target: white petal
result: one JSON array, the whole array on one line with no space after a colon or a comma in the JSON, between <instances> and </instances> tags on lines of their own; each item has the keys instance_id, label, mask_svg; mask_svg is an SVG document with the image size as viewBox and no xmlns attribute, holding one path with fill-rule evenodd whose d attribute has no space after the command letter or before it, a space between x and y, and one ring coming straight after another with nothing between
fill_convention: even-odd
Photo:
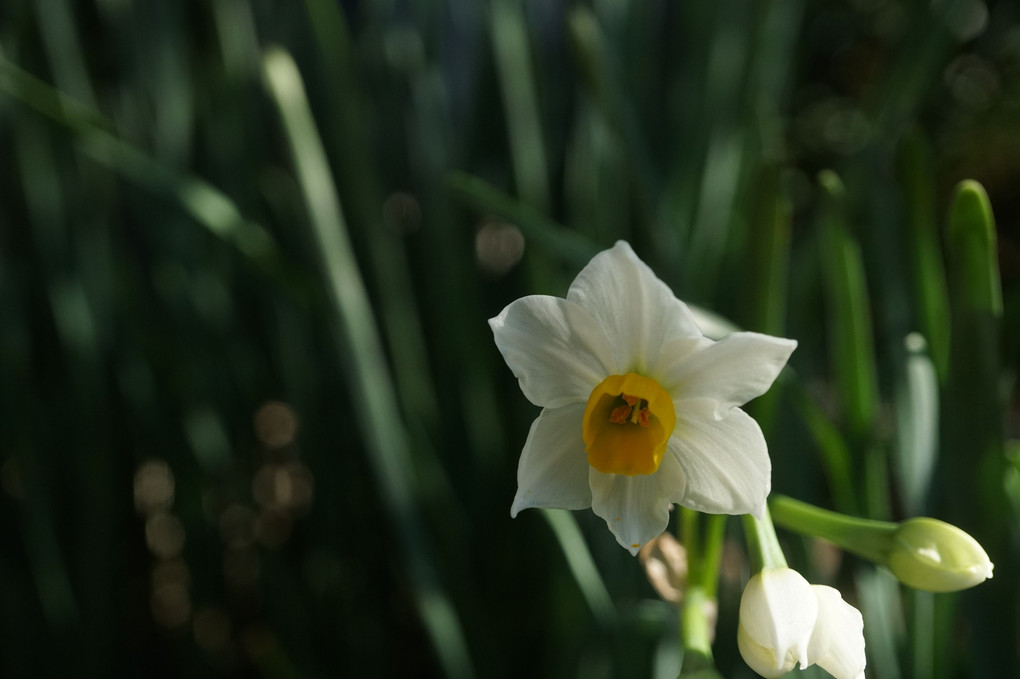
<instances>
[{"instance_id":1,"label":"white petal","mask_svg":"<svg viewBox=\"0 0 1020 679\"><path fill-rule=\"evenodd\" d=\"M673 375L679 371L696 354L717 343L707 337L702 336L698 337L677 337L660 346L656 364L649 366L649 374L653 376L659 381L660 385L676 398L683 393L676 387L679 383Z\"/></svg>"},{"instance_id":2,"label":"white petal","mask_svg":"<svg viewBox=\"0 0 1020 679\"><path fill-rule=\"evenodd\" d=\"M521 298L511 303L497 316L489 321L497 345L507 364L519 380L522 391L529 400L539 406L556 408L571 403L586 402L593 388L608 376L617 372L606 336L594 318L583 308L569 301L549 296L538 295Z\"/></svg>"},{"instance_id":3,"label":"white petal","mask_svg":"<svg viewBox=\"0 0 1020 679\"><path fill-rule=\"evenodd\" d=\"M633 251L626 242L618 241L614 247L596 255L578 275L568 291L567 299L584 307L597 319L608 338L617 362L624 371L647 372L658 363L659 349L674 338L702 336L690 311Z\"/></svg>"},{"instance_id":4,"label":"white petal","mask_svg":"<svg viewBox=\"0 0 1020 679\"><path fill-rule=\"evenodd\" d=\"M793 669L796 664L796 660L789 656L782 662L777 659L774 651L759 644L750 638L742 625L738 625L737 639L739 652L747 665L759 675L768 679L773 679L781 676Z\"/></svg>"},{"instance_id":5,"label":"white petal","mask_svg":"<svg viewBox=\"0 0 1020 679\"><path fill-rule=\"evenodd\" d=\"M658 375L661 384L677 401L689 398L706 398L717 402L716 418L723 417L732 408L743 404L767 391L789 359L790 355L797 345L797 341L749 332L737 332L717 342L705 342L692 349L689 342L673 342L663 348Z\"/></svg>"},{"instance_id":6,"label":"white petal","mask_svg":"<svg viewBox=\"0 0 1020 679\"><path fill-rule=\"evenodd\" d=\"M684 496L680 503L687 507L708 513L739 514L749 513L760 516L771 487L771 464L765 440L757 423L740 409L732 409L725 418L716 421L697 417L698 412L683 410L681 401L677 406L677 422L667 450L677 456L687 482ZM691 400L690 405L698 405L703 412L706 401Z\"/></svg>"},{"instance_id":7,"label":"white petal","mask_svg":"<svg viewBox=\"0 0 1020 679\"><path fill-rule=\"evenodd\" d=\"M819 614L809 646L809 661L817 664L837 679L857 679L864 676L864 669L866 665L865 642L863 634L863 619L861 613L854 607L843 600L837 589L821 585L813 585L812 589L817 597L819 605Z\"/></svg>"},{"instance_id":8,"label":"white petal","mask_svg":"<svg viewBox=\"0 0 1020 679\"><path fill-rule=\"evenodd\" d=\"M683 472L674 456L667 451L655 474L630 476L602 473L591 467L589 473L589 482L592 494L592 510L605 521L621 545L635 555L642 545L661 534L666 528L669 518L668 505L683 496L685 484Z\"/></svg>"},{"instance_id":9,"label":"white petal","mask_svg":"<svg viewBox=\"0 0 1020 679\"><path fill-rule=\"evenodd\" d=\"M515 517L523 508L542 507L573 510L588 508L591 504L591 493L589 488L587 459L581 430L585 404L575 404L555 409L544 409L532 425L520 459L518 470L518 490L511 509L511 516Z\"/></svg>"},{"instance_id":10,"label":"white petal","mask_svg":"<svg viewBox=\"0 0 1020 679\"><path fill-rule=\"evenodd\" d=\"M807 581L797 571L787 568L766 569L749 579L741 598L739 613L739 624L751 641L775 653L775 671L787 666L791 660L801 661L802 667L807 667L809 641L818 616L818 600Z\"/></svg>"}]
</instances>

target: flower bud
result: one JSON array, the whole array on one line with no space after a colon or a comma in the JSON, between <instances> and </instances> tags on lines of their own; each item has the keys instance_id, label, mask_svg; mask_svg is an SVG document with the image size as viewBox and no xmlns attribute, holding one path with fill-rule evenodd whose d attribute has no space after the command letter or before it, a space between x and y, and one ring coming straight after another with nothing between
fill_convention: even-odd
<instances>
[{"instance_id":1,"label":"flower bud","mask_svg":"<svg viewBox=\"0 0 1020 679\"><path fill-rule=\"evenodd\" d=\"M970 588L992 577L993 565L985 551L975 539L959 528L935 519L923 517L910 519L900 524L892 536L892 545L887 558L887 566L900 581L913 588L934 592L950 592Z\"/></svg>"},{"instance_id":2,"label":"flower bud","mask_svg":"<svg viewBox=\"0 0 1020 679\"><path fill-rule=\"evenodd\" d=\"M863 618L858 610L844 601L838 591L830 587L809 584L796 570L781 567L764 569L749 580L741 598L738 629L738 649L748 666L764 678L775 678L786 674L799 662L802 670L815 663L838 679L863 679L866 663Z\"/></svg>"},{"instance_id":3,"label":"flower bud","mask_svg":"<svg viewBox=\"0 0 1020 679\"><path fill-rule=\"evenodd\" d=\"M799 661L803 667L809 666L808 649L812 632L818 617L818 600L806 579L797 571L787 568L767 568L750 578L741 597L738 630L738 648L745 661L756 673L766 678L779 677L793 669Z\"/></svg>"}]
</instances>

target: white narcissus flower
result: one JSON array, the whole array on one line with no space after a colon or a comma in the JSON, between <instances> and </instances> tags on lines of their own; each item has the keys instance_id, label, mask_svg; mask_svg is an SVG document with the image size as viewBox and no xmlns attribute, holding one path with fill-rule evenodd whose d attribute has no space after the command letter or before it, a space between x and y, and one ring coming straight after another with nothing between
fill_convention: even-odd
<instances>
[{"instance_id":1,"label":"white narcissus flower","mask_svg":"<svg viewBox=\"0 0 1020 679\"><path fill-rule=\"evenodd\" d=\"M808 653L812 633L818 618L819 603L809 583L796 571L786 568L768 568L750 578L741 597L738 631L738 647L746 663L757 673L768 678L781 676L792 669L799 661L802 667L809 666Z\"/></svg>"},{"instance_id":2,"label":"white narcissus flower","mask_svg":"<svg viewBox=\"0 0 1020 679\"><path fill-rule=\"evenodd\" d=\"M771 465L765 441L757 423L738 407L769 389L796 346L796 341L741 331L716 341L704 337L691 313L635 254L627 243L622 241L595 256L572 283L565 299L542 295L519 298L490 320L497 346L528 399L543 409L530 429L518 467L518 489L510 515L527 508L591 509L606 522L620 544L636 555L640 547L666 529L670 502L708 513L761 515L771 482Z\"/></svg>"},{"instance_id":3,"label":"white narcissus flower","mask_svg":"<svg viewBox=\"0 0 1020 679\"><path fill-rule=\"evenodd\" d=\"M863 679L866 662L862 615L855 607L843 600L838 590L822 585L811 585L818 599L819 615L811 639L808 654L808 659L838 679Z\"/></svg>"},{"instance_id":4,"label":"white narcissus flower","mask_svg":"<svg viewBox=\"0 0 1020 679\"><path fill-rule=\"evenodd\" d=\"M862 615L858 610L844 601L838 591L830 587L810 584L797 571L787 568L766 568L748 581L741 599L738 632L738 647L746 663L761 676L768 678L778 677L793 669L799 661L802 670L815 663L838 679L863 679L866 662Z\"/></svg>"}]
</instances>

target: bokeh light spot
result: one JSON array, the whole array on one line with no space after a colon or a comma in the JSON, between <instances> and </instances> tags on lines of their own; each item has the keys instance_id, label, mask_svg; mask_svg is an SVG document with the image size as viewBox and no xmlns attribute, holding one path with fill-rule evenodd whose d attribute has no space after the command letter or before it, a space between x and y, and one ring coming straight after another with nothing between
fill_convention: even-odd
<instances>
[{"instance_id":1,"label":"bokeh light spot","mask_svg":"<svg viewBox=\"0 0 1020 679\"><path fill-rule=\"evenodd\" d=\"M134 500L136 509L141 515L145 516L169 510L173 504L175 488L174 476L169 466L163 460L150 460L139 466L134 477Z\"/></svg>"},{"instance_id":2,"label":"bokeh light spot","mask_svg":"<svg viewBox=\"0 0 1020 679\"><path fill-rule=\"evenodd\" d=\"M503 275L520 261L523 255L525 244L524 236L516 226L507 223L495 221L486 221L477 231L475 241L476 258L481 269L486 273L496 276Z\"/></svg>"},{"instance_id":3,"label":"bokeh light spot","mask_svg":"<svg viewBox=\"0 0 1020 679\"><path fill-rule=\"evenodd\" d=\"M267 464L260 468L252 481L252 490L255 501L264 508L271 508L297 514L305 512L311 504L313 495L313 477L305 466L297 462L291 462L286 464Z\"/></svg>"},{"instance_id":4,"label":"bokeh light spot","mask_svg":"<svg viewBox=\"0 0 1020 679\"><path fill-rule=\"evenodd\" d=\"M168 559L178 556L182 552L185 542L185 530L181 522L173 515L163 512L159 512L150 516L146 522L145 529L146 544L154 555L163 559Z\"/></svg>"},{"instance_id":5,"label":"bokeh light spot","mask_svg":"<svg viewBox=\"0 0 1020 679\"><path fill-rule=\"evenodd\" d=\"M983 59L975 55L969 54L955 58L944 71L944 80L954 98L961 107L974 111L988 109L1000 95L1000 79L995 70Z\"/></svg>"},{"instance_id":6,"label":"bokeh light spot","mask_svg":"<svg viewBox=\"0 0 1020 679\"><path fill-rule=\"evenodd\" d=\"M254 428L257 436L261 443L270 448L281 448L293 442L298 429L298 423L296 414L293 408L286 403L275 401L269 401L260 407L254 416Z\"/></svg>"}]
</instances>

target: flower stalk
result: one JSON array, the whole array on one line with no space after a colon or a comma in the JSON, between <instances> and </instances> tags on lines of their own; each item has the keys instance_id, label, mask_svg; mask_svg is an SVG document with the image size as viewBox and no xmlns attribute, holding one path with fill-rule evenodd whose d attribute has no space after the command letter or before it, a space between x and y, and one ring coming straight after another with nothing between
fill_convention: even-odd
<instances>
[{"instance_id":1,"label":"flower stalk","mask_svg":"<svg viewBox=\"0 0 1020 679\"><path fill-rule=\"evenodd\" d=\"M889 568L902 583L919 590L935 592L950 592L970 588L992 577L993 565L984 549L973 537L953 525L927 517L914 517L899 523L861 519L832 512L783 496L775 496L770 502L771 512L779 524L796 532L826 539L847 551Z\"/></svg>"},{"instance_id":2,"label":"flower stalk","mask_svg":"<svg viewBox=\"0 0 1020 679\"><path fill-rule=\"evenodd\" d=\"M885 563L893 544L893 537L898 527L896 523L857 518L822 509L786 496L773 495L769 502L770 513L777 524L800 534L823 538L845 550L877 563Z\"/></svg>"},{"instance_id":3,"label":"flower stalk","mask_svg":"<svg viewBox=\"0 0 1020 679\"><path fill-rule=\"evenodd\" d=\"M752 566L752 573L757 573L767 568L787 568L787 562L778 541L768 506L759 520L751 515L744 515L743 519L745 534Z\"/></svg>"},{"instance_id":4,"label":"flower stalk","mask_svg":"<svg viewBox=\"0 0 1020 679\"><path fill-rule=\"evenodd\" d=\"M703 537L700 523L701 513L685 508L680 508L679 528L688 559L688 581L680 612L680 640L684 653L680 677L684 679L717 679L712 650L712 640L714 635L716 600L715 600L725 523L725 515L708 515L706 522L706 529Z\"/></svg>"},{"instance_id":5,"label":"flower stalk","mask_svg":"<svg viewBox=\"0 0 1020 679\"><path fill-rule=\"evenodd\" d=\"M714 602L708 597L704 586L692 583L688 586L681 609L681 641L684 651L682 677L686 676L692 671L698 671L715 666L711 647L711 626L707 613L706 606L711 606Z\"/></svg>"}]
</instances>

